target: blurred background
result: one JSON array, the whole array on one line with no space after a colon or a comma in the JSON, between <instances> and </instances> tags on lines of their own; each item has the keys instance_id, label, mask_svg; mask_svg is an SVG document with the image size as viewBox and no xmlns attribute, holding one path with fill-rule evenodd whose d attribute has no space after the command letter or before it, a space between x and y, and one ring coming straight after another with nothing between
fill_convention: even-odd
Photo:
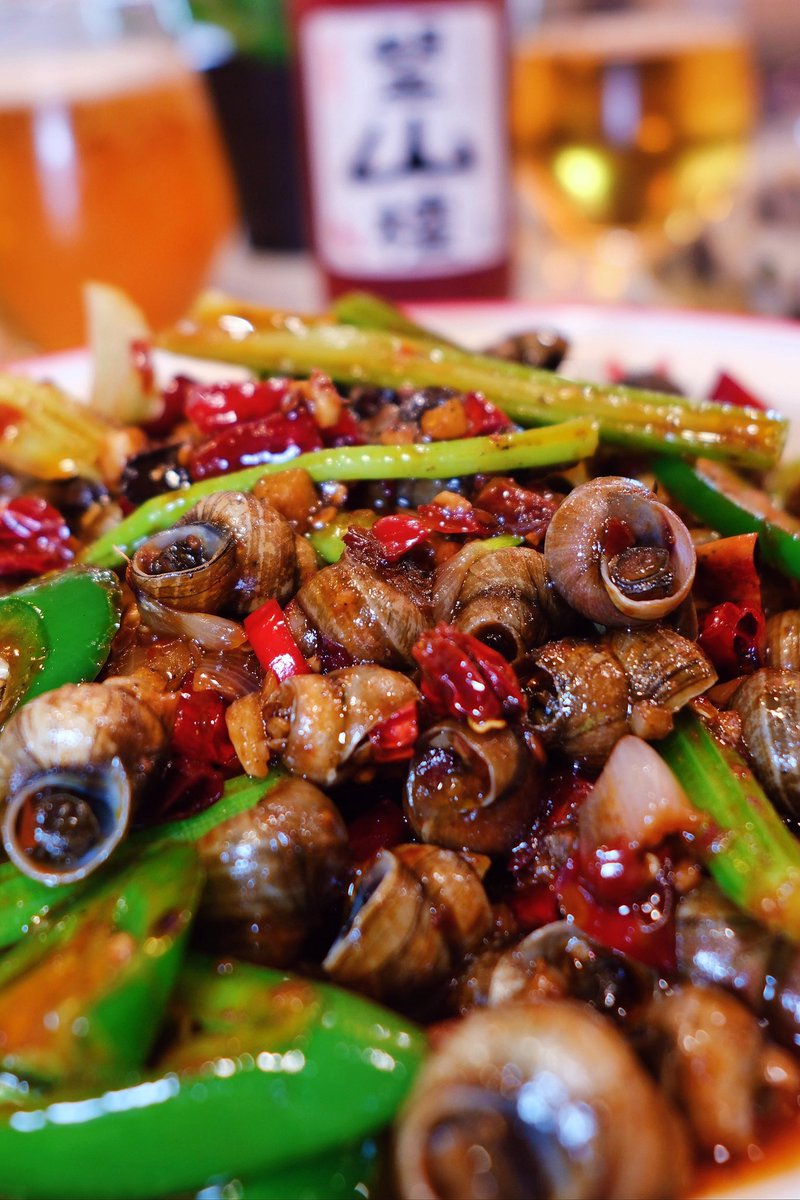
<instances>
[{"instance_id":1,"label":"blurred background","mask_svg":"<svg viewBox=\"0 0 800 1200\"><path fill-rule=\"evenodd\" d=\"M268 305L312 310L343 287L365 286L399 299L502 297L666 305L800 317L800 0L508 0L394 0L69 0L0 0L0 359L79 344L84 334L80 287L88 278L112 282L128 291L156 326L178 319L200 287L211 285Z\"/></svg>"}]
</instances>

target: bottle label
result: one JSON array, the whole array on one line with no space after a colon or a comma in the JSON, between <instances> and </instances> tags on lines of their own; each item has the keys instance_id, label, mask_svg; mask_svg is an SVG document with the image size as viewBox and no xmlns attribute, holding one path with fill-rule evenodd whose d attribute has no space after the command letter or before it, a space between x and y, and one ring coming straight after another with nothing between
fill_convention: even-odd
<instances>
[{"instance_id":1,"label":"bottle label","mask_svg":"<svg viewBox=\"0 0 800 1200\"><path fill-rule=\"evenodd\" d=\"M339 274L377 278L420 278L462 273L501 263L508 250L508 164L501 14L494 4L450 2L315 9L304 18L299 30L316 244L323 267Z\"/></svg>"}]
</instances>

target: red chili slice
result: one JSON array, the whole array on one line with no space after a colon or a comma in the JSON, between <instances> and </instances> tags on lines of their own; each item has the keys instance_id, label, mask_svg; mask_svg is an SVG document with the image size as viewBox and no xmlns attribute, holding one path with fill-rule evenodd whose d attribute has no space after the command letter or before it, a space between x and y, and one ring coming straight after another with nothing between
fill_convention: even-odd
<instances>
[{"instance_id":1,"label":"red chili slice","mask_svg":"<svg viewBox=\"0 0 800 1200\"><path fill-rule=\"evenodd\" d=\"M509 478L498 477L489 481L474 498L476 506L492 514L503 529L519 535L535 535L539 539L543 539L559 501L551 497L524 487Z\"/></svg>"},{"instance_id":2,"label":"red chili slice","mask_svg":"<svg viewBox=\"0 0 800 1200\"><path fill-rule=\"evenodd\" d=\"M0 506L0 576L34 575L62 567L75 558L75 545L66 522L56 508L40 497L29 495L13 498Z\"/></svg>"},{"instance_id":3,"label":"red chili slice","mask_svg":"<svg viewBox=\"0 0 800 1200\"><path fill-rule=\"evenodd\" d=\"M372 533L379 543L385 560L390 563L395 562L415 546L429 538L429 530L426 524L411 515L398 514L381 517L372 527Z\"/></svg>"},{"instance_id":4,"label":"red chili slice","mask_svg":"<svg viewBox=\"0 0 800 1200\"><path fill-rule=\"evenodd\" d=\"M287 413L276 412L257 420L232 425L198 446L191 455L189 466L191 478L196 481L230 472L245 467L290 459L298 454L322 448L323 442L319 429L307 409L299 406Z\"/></svg>"},{"instance_id":5,"label":"red chili slice","mask_svg":"<svg viewBox=\"0 0 800 1200\"><path fill-rule=\"evenodd\" d=\"M439 504L421 505L418 510L419 517L430 529L447 535L468 534L480 536L487 536L497 531L497 522L492 515L470 505L456 506L452 507Z\"/></svg>"},{"instance_id":6,"label":"red chili slice","mask_svg":"<svg viewBox=\"0 0 800 1200\"><path fill-rule=\"evenodd\" d=\"M512 428L512 422L505 413L490 402L481 393L471 392L463 396L462 402L467 420L467 431L469 436L482 436L504 431Z\"/></svg>"},{"instance_id":7,"label":"red chili slice","mask_svg":"<svg viewBox=\"0 0 800 1200\"><path fill-rule=\"evenodd\" d=\"M463 716L480 725L507 720L524 714L528 705L513 668L500 654L469 634L462 633L450 625L441 623L432 630L423 634L411 651L421 670L421 691L436 716Z\"/></svg>"},{"instance_id":8,"label":"red chili slice","mask_svg":"<svg viewBox=\"0 0 800 1200\"><path fill-rule=\"evenodd\" d=\"M230 764L235 757L235 752L228 735L225 715L227 704L221 695L212 689L193 691L190 685L182 689L172 736L173 747L177 753L191 759L222 766Z\"/></svg>"},{"instance_id":9,"label":"red chili slice","mask_svg":"<svg viewBox=\"0 0 800 1200\"><path fill-rule=\"evenodd\" d=\"M204 433L212 434L238 423L253 421L281 411L284 402L289 395L293 386L293 380L275 377L264 381L231 382L212 385L196 384L187 391L184 408L185 414Z\"/></svg>"},{"instance_id":10,"label":"red chili slice","mask_svg":"<svg viewBox=\"0 0 800 1200\"><path fill-rule=\"evenodd\" d=\"M722 403L730 404L740 407L751 407L765 412L768 406L727 372L721 371L718 376L709 394L709 399Z\"/></svg>"},{"instance_id":11,"label":"red chili slice","mask_svg":"<svg viewBox=\"0 0 800 1200\"><path fill-rule=\"evenodd\" d=\"M374 761L382 763L401 761L413 757L414 749L419 734L418 710L416 701L412 701L402 707L370 731L369 738L372 746Z\"/></svg>"},{"instance_id":12,"label":"red chili slice","mask_svg":"<svg viewBox=\"0 0 800 1200\"><path fill-rule=\"evenodd\" d=\"M270 599L253 612L244 618L243 625L252 648L264 668L270 670L282 681L295 675L309 673L309 667L299 648L277 600Z\"/></svg>"}]
</instances>

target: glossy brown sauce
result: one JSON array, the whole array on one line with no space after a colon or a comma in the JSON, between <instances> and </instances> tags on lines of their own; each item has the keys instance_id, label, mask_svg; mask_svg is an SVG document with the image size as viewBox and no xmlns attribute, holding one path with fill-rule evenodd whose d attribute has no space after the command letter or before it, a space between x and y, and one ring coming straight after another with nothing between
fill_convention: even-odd
<instances>
[{"instance_id":1,"label":"glossy brown sauce","mask_svg":"<svg viewBox=\"0 0 800 1200\"><path fill-rule=\"evenodd\" d=\"M763 1187L772 1177L795 1170L798 1176L798 1186L792 1195L800 1195L800 1112L761 1142L750 1147L750 1154L725 1164L706 1163L695 1173L689 1193L692 1197L725 1195L730 1190L737 1189L741 1191L749 1185ZM789 1193L781 1192L781 1198Z\"/></svg>"}]
</instances>

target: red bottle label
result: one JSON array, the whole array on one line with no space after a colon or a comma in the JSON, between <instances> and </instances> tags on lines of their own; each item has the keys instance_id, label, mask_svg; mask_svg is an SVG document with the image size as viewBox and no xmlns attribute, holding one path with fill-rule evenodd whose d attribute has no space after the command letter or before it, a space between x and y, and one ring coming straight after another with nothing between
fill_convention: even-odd
<instances>
[{"instance_id":1,"label":"red bottle label","mask_svg":"<svg viewBox=\"0 0 800 1200\"><path fill-rule=\"evenodd\" d=\"M465 273L499 263L508 252L508 163L501 12L492 3L449 3L387 5L313 10L303 18L299 31L316 249L323 267L331 272L367 278L423 279Z\"/></svg>"}]
</instances>

